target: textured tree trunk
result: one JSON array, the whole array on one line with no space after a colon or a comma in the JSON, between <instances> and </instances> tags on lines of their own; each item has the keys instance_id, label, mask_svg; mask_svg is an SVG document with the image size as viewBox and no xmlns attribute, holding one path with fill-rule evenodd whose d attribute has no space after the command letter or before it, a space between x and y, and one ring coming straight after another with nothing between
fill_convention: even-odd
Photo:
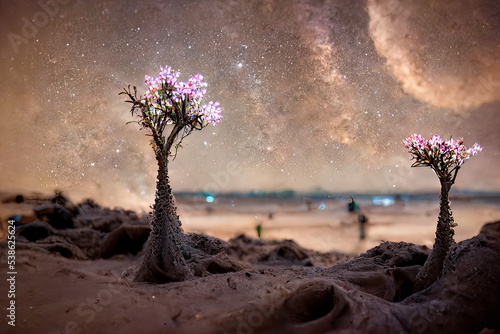
<instances>
[{"instance_id":1,"label":"textured tree trunk","mask_svg":"<svg viewBox=\"0 0 500 334\"><path fill-rule=\"evenodd\" d=\"M454 232L453 227L455 226L449 202L449 192L453 182L445 178L440 179L441 184L440 203L440 210L436 232L435 242L432 250L429 256L418 275L415 282L414 291L417 292L426 289L440 277L446 255L454 242Z\"/></svg>"},{"instance_id":2,"label":"textured tree trunk","mask_svg":"<svg viewBox=\"0 0 500 334\"><path fill-rule=\"evenodd\" d=\"M185 240L185 236L182 230L180 221L176 211L174 200L169 182L168 171L168 156L159 150L156 155L159 168L158 170L156 194L151 225L151 230L143 258L136 273L135 281L143 281L161 283L185 280L193 276L182 253Z\"/></svg>"}]
</instances>

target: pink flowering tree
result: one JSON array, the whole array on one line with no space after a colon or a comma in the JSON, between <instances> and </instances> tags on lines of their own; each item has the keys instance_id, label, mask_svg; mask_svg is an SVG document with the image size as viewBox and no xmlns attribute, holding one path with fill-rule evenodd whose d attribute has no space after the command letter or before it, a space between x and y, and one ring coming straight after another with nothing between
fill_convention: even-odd
<instances>
[{"instance_id":1,"label":"pink flowering tree","mask_svg":"<svg viewBox=\"0 0 500 334\"><path fill-rule=\"evenodd\" d=\"M409 149L409 152L414 160L412 167L430 167L438 177L441 185L440 200L440 209L437 226L434 246L429 256L422 269L417 276L414 291L420 291L428 287L439 278L443 269L445 257L450 248L454 242L454 229L455 225L449 202L449 192L456 179L458 171L467 160L472 156L483 150L476 142L469 150L464 145L462 139L452 139L445 141L438 134L425 141L420 134L414 134L404 140L404 146Z\"/></svg>"},{"instance_id":2,"label":"pink flowering tree","mask_svg":"<svg viewBox=\"0 0 500 334\"><path fill-rule=\"evenodd\" d=\"M175 156L183 139L195 130L200 130L210 124L216 126L222 119L219 103L210 101L206 104L202 104L207 85L204 81L203 76L199 74L192 76L185 82L179 80L180 73L167 66L162 69L157 77L146 76L145 80L148 90L143 96L138 96L136 86L132 90L129 86L120 93L128 96L127 102L132 104L131 113L136 118L132 122L139 124L140 128L147 130L158 164L158 170L155 201L152 214L151 231L146 247L144 256L134 275L137 281L160 282L181 281L194 276L187 262L191 260L194 252L182 230L169 181L168 168L169 159Z\"/></svg>"}]
</instances>

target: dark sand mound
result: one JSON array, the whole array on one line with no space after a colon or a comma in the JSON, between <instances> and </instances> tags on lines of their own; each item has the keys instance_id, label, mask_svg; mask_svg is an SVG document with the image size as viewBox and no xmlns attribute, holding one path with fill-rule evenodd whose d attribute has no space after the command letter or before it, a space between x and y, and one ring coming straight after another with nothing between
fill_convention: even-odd
<instances>
[{"instance_id":1,"label":"dark sand mound","mask_svg":"<svg viewBox=\"0 0 500 334\"><path fill-rule=\"evenodd\" d=\"M500 277L500 221L485 225L478 236L459 243L450 251L443 276L428 289L412 295L412 285L424 256L414 245L385 243L361 256L332 266L324 270L320 278L301 280L294 283L296 287L282 302L277 308L276 313L277 317L265 332L271 333L275 330L285 333L379 333L383 332L392 333L408 332L413 333L478 333L486 327L500 330L500 319L498 313L500 306L500 285L497 281Z\"/></svg>"}]
</instances>

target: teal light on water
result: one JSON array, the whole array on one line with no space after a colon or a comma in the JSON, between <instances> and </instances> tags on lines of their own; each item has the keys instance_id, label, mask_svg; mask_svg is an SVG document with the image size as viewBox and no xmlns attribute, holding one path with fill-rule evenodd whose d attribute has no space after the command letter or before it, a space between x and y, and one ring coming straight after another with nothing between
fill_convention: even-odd
<instances>
[{"instance_id":1,"label":"teal light on water","mask_svg":"<svg viewBox=\"0 0 500 334\"><path fill-rule=\"evenodd\" d=\"M206 196L206 201L207 203L211 203L213 202L215 198L213 196L209 195Z\"/></svg>"},{"instance_id":2,"label":"teal light on water","mask_svg":"<svg viewBox=\"0 0 500 334\"><path fill-rule=\"evenodd\" d=\"M395 204L395 200L394 196L373 196L372 199L373 204L375 205L390 206Z\"/></svg>"}]
</instances>

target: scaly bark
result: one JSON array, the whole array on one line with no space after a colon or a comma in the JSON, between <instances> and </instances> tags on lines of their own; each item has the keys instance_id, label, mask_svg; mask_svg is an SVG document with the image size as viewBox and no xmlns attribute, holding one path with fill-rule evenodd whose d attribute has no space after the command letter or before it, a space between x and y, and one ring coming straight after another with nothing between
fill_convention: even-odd
<instances>
[{"instance_id":1,"label":"scaly bark","mask_svg":"<svg viewBox=\"0 0 500 334\"><path fill-rule=\"evenodd\" d=\"M145 251L144 256L136 274L135 280L160 283L186 280L193 276L182 253L183 245L185 236L182 230L180 221L176 211L174 200L169 182L168 171L168 155L164 154L163 150L156 150L156 156L159 168L158 170L156 196L153 211L153 217L151 223L151 231Z\"/></svg>"},{"instance_id":2,"label":"scaly bark","mask_svg":"<svg viewBox=\"0 0 500 334\"><path fill-rule=\"evenodd\" d=\"M449 192L454 180L451 180L447 177L443 178L440 178L441 185L440 202L440 211L437 225L435 241L433 248L427 260L424 264L415 281L414 291L417 292L427 288L438 279L440 278L443 268L445 258L450 248L454 243L454 232L453 227L456 226L451 212L449 200Z\"/></svg>"}]
</instances>

